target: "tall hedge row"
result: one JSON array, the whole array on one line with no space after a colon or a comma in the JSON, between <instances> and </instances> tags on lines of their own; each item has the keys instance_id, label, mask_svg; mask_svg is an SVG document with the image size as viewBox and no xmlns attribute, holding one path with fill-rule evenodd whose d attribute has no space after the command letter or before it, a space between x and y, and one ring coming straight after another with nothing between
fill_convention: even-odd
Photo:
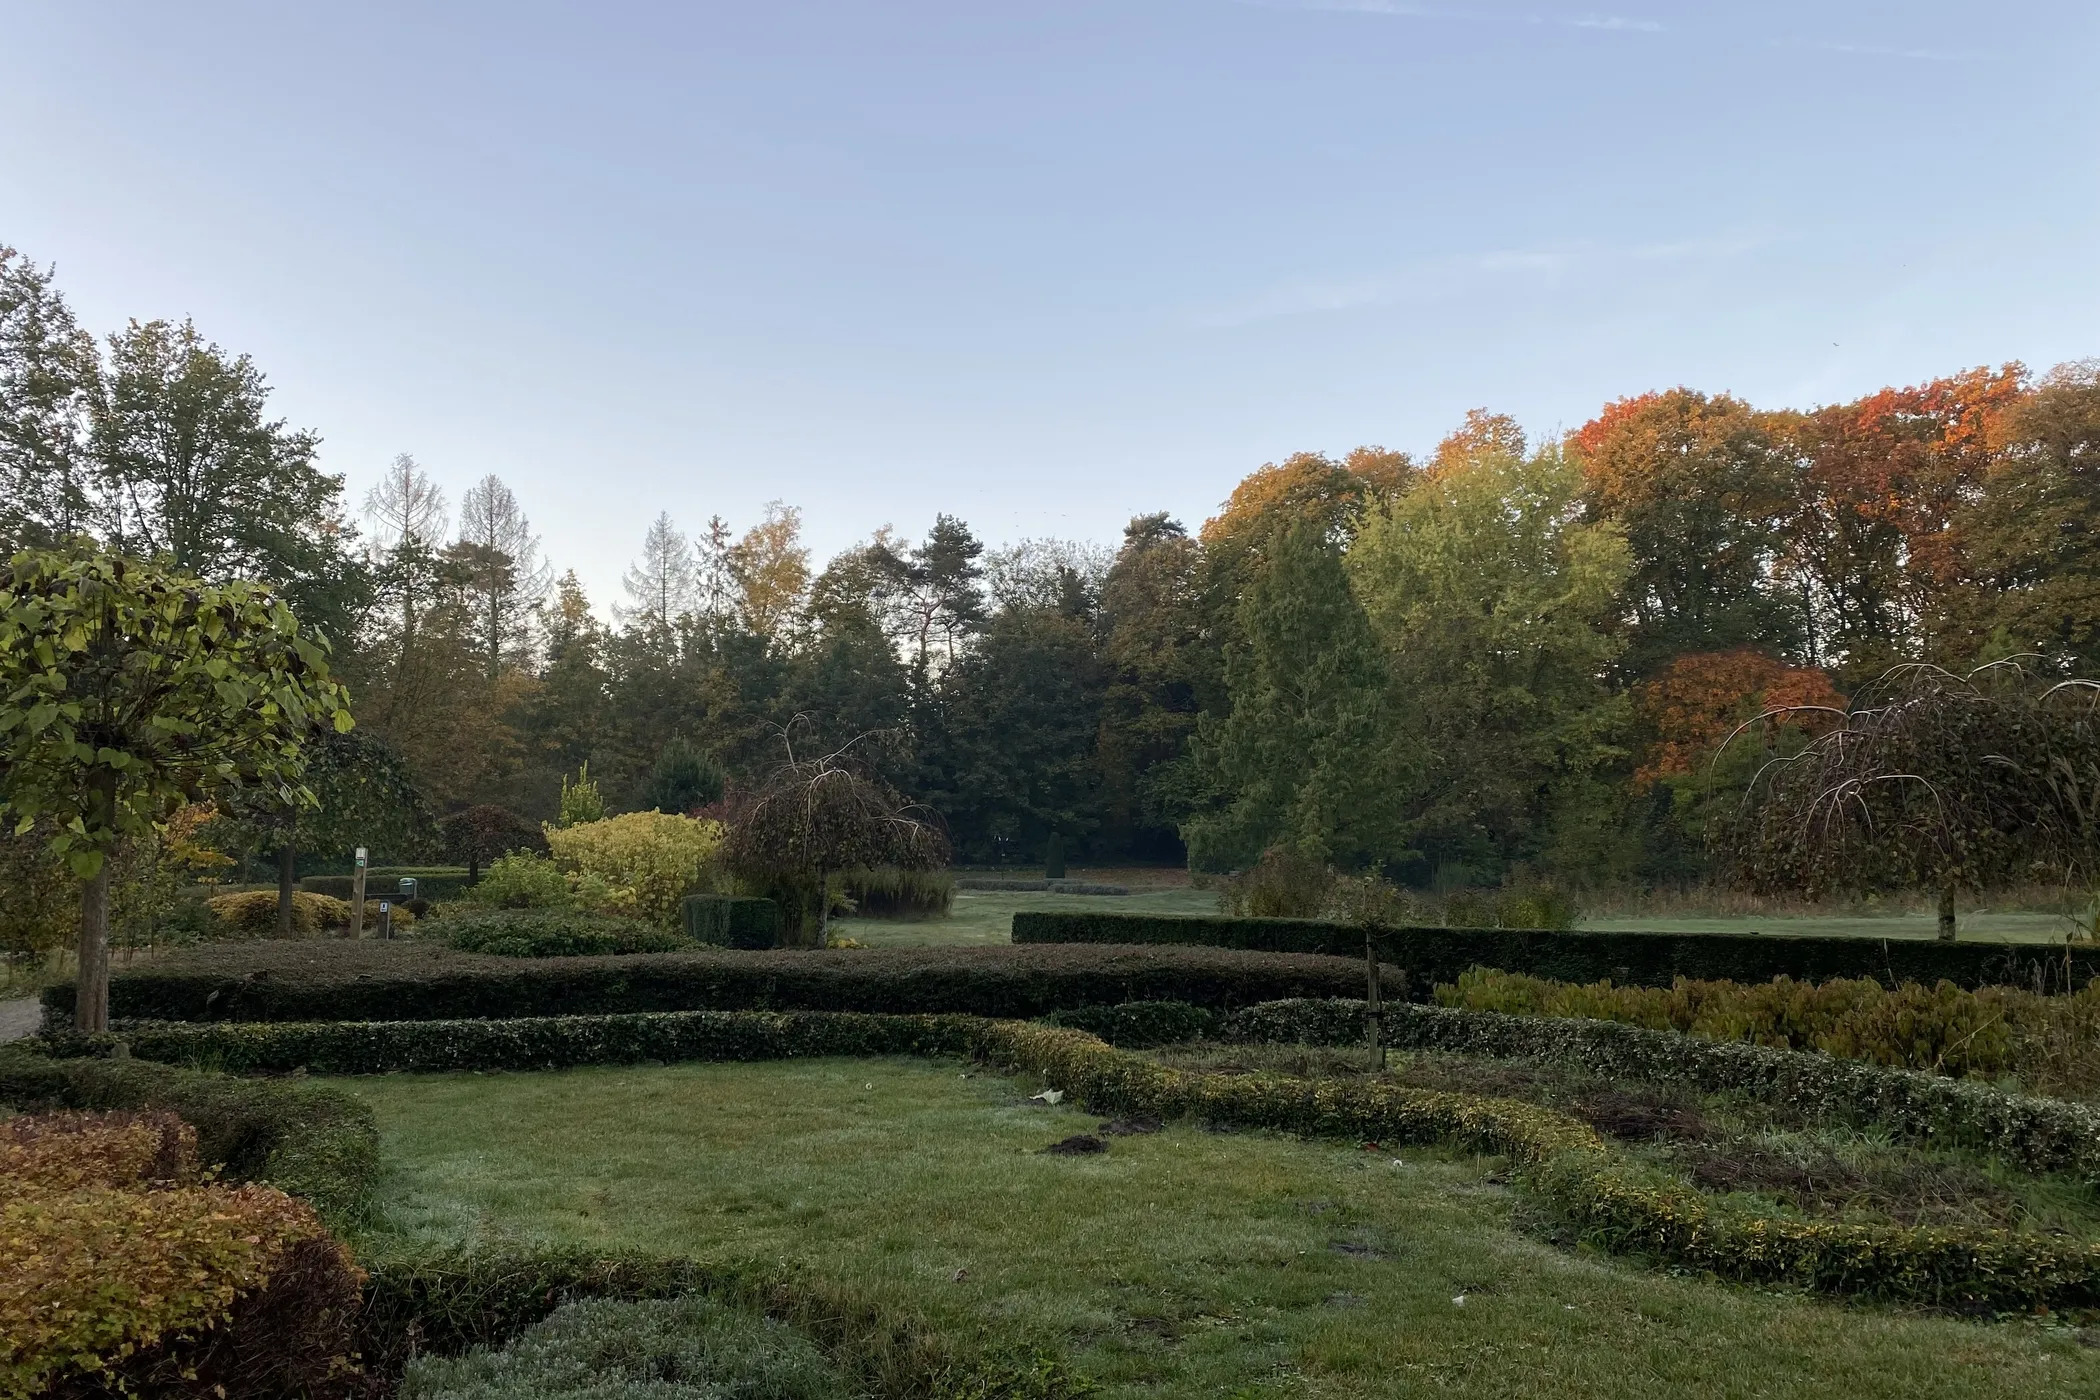
<instances>
[{"instance_id":1,"label":"tall hedge row","mask_svg":"<svg viewBox=\"0 0 2100 1400\"><path fill-rule=\"evenodd\" d=\"M1017 948L733 951L713 950L657 955L517 960L455 954L446 949L339 943L245 945L136 969L112 979L111 1016L119 1020L386 1021L533 1017L715 1009L947 1013L1027 1018L1065 1007L1166 999L1210 1006L1241 1006L1281 998L1359 995L1365 980L1360 961L1292 954L1256 955L1205 948ZM74 989L67 983L43 993L47 1025L70 1024Z\"/></svg>"},{"instance_id":2,"label":"tall hedge row","mask_svg":"<svg viewBox=\"0 0 2100 1400\"><path fill-rule=\"evenodd\" d=\"M1809 982L1852 977L1933 985L1944 979L1968 989L1989 985L2039 986L2051 991L2080 989L2100 974L2100 948L2071 949L2062 945L1749 934L1510 930L1407 926L1368 930L1381 961L1407 969L1412 996L1422 1000L1472 967L1487 967L1565 982L1667 987L1680 977L1753 983L1784 975ZM1315 920L1159 915L1079 911L1020 911L1013 916L1014 944L1094 944L1213 947L1363 957L1367 931L1361 927Z\"/></svg>"}]
</instances>

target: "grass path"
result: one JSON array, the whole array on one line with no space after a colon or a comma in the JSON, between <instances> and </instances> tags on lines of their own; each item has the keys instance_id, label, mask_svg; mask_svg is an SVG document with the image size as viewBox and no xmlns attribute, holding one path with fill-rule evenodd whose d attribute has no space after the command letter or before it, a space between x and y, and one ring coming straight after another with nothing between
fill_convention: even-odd
<instances>
[{"instance_id":1,"label":"grass path","mask_svg":"<svg viewBox=\"0 0 2100 1400\"><path fill-rule=\"evenodd\" d=\"M1783 1397L1856 1400L2100 1395L2100 1352L2061 1328L1970 1322L1737 1289L1553 1248L1512 1225L1517 1199L1492 1179L1492 1163L1410 1149L1400 1153L1178 1126L1153 1136L1115 1138L1106 1156L1045 1156L1040 1149L1097 1121L1070 1109L1028 1104L1034 1084L914 1059L593 1069L535 1074L382 1077L337 1081L378 1110L389 1169L375 1234L449 1243L518 1241L796 1259L962 1328L1055 1345L1112 1397L1305 1396Z\"/></svg>"}]
</instances>

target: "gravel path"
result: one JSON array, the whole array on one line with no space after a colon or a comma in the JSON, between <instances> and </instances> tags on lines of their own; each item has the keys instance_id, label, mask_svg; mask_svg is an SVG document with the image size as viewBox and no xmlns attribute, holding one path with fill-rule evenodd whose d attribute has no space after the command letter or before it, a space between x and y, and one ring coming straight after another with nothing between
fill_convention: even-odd
<instances>
[{"instance_id":1,"label":"gravel path","mask_svg":"<svg viewBox=\"0 0 2100 1400\"><path fill-rule=\"evenodd\" d=\"M0 1001L0 1042L22 1039L36 1034L41 1020L41 1005L36 997Z\"/></svg>"}]
</instances>

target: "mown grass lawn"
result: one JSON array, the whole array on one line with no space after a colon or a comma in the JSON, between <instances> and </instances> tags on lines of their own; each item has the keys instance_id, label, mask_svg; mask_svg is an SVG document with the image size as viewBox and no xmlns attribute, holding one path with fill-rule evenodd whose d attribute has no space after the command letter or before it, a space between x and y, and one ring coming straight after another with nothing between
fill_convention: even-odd
<instances>
[{"instance_id":1,"label":"mown grass lawn","mask_svg":"<svg viewBox=\"0 0 2100 1400\"><path fill-rule=\"evenodd\" d=\"M2089 1396L2100 1393L2100 1351L2063 1326L1969 1321L1736 1288L1555 1248L1520 1227L1520 1199L1496 1182L1494 1162L1411 1149L1399 1153L1178 1125L1152 1136L1116 1137L1105 1156L1052 1156L1040 1149L1098 1122L1070 1108L1028 1104L1036 1083L918 1060L825 1061L338 1080L378 1110L389 1168L380 1214L364 1244L525 1242L793 1260L991 1339L1049 1344L1112 1396L1891 1397Z\"/></svg>"}]
</instances>

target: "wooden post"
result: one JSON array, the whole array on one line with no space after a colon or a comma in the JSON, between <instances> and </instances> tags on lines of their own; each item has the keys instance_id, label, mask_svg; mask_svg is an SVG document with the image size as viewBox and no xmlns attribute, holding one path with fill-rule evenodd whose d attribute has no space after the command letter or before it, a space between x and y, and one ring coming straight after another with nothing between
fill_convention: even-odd
<instances>
[{"instance_id":1,"label":"wooden post","mask_svg":"<svg viewBox=\"0 0 2100 1400\"><path fill-rule=\"evenodd\" d=\"M349 937L362 938L365 896L365 883L368 858L367 848L357 847L355 853L354 862Z\"/></svg>"},{"instance_id":2,"label":"wooden post","mask_svg":"<svg viewBox=\"0 0 2100 1400\"><path fill-rule=\"evenodd\" d=\"M1954 941L1957 937L1957 926L1955 910L1955 889L1951 883L1942 888L1938 906L1938 938L1944 941Z\"/></svg>"},{"instance_id":3,"label":"wooden post","mask_svg":"<svg viewBox=\"0 0 2100 1400\"><path fill-rule=\"evenodd\" d=\"M1365 950L1368 981L1366 1011L1367 1032L1370 1046L1376 1053L1377 1067L1381 1072L1385 1070L1387 1062L1382 1030L1382 987L1375 945L1368 927L1365 934Z\"/></svg>"}]
</instances>

